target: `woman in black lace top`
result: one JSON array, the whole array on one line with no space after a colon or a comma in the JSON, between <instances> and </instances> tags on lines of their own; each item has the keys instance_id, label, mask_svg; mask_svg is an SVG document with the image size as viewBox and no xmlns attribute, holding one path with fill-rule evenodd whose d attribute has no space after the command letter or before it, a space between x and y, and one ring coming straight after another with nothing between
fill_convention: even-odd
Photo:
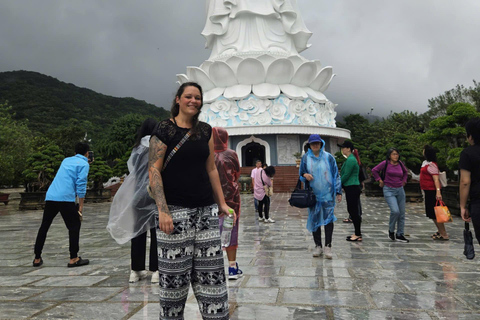
<instances>
[{"instance_id":1,"label":"woman in black lace top","mask_svg":"<svg viewBox=\"0 0 480 320\"><path fill-rule=\"evenodd\" d=\"M159 231L157 235L160 283L160 319L182 318L190 284L191 283L203 317L213 312L220 319L228 319L228 297L225 279L223 255L221 245L218 216L229 213L230 208L226 205L214 159L214 150L211 126L198 120L203 101L202 89L198 84L190 82L180 86L174 99L171 111L172 118L160 122L150 141L149 168L150 186L158 208Z\"/></svg>"}]
</instances>

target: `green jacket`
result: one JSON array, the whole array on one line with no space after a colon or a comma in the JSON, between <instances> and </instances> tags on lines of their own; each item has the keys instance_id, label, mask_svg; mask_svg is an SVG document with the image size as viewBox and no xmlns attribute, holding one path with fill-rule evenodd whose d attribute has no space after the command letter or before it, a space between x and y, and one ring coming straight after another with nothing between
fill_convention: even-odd
<instances>
[{"instance_id":1,"label":"green jacket","mask_svg":"<svg viewBox=\"0 0 480 320\"><path fill-rule=\"evenodd\" d=\"M350 154L347 158L345 162L343 163L340 174L341 176L341 180L342 186L360 185L359 178L359 166L357 161L354 155Z\"/></svg>"}]
</instances>

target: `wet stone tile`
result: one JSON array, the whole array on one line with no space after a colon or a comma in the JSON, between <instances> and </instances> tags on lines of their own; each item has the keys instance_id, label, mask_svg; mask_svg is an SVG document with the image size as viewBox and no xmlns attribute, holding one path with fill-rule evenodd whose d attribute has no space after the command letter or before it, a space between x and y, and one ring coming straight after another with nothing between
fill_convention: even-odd
<instances>
[{"instance_id":1,"label":"wet stone tile","mask_svg":"<svg viewBox=\"0 0 480 320\"><path fill-rule=\"evenodd\" d=\"M73 319L80 320L103 319L123 319L132 311L140 306L140 303L63 303L53 308L38 315L33 319ZM158 319L158 313L156 318L151 319Z\"/></svg>"},{"instance_id":2,"label":"wet stone tile","mask_svg":"<svg viewBox=\"0 0 480 320\"><path fill-rule=\"evenodd\" d=\"M400 293L377 293L375 292L370 294L378 308L384 308L414 309L433 310L458 310L460 311L469 310L467 307L453 297L442 296L424 293L419 295Z\"/></svg>"},{"instance_id":3,"label":"wet stone tile","mask_svg":"<svg viewBox=\"0 0 480 320\"><path fill-rule=\"evenodd\" d=\"M63 287L61 286L70 287L74 287L78 286L87 287L95 284L107 278L108 277L100 276L67 276L63 277L51 277L38 281L31 285L38 286L42 286Z\"/></svg>"},{"instance_id":4,"label":"wet stone tile","mask_svg":"<svg viewBox=\"0 0 480 320\"><path fill-rule=\"evenodd\" d=\"M1 286L20 286L27 285L45 278L44 276L0 276L0 282Z\"/></svg>"},{"instance_id":5,"label":"wet stone tile","mask_svg":"<svg viewBox=\"0 0 480 320\"><path fill-rule=\"evenodd\" d=\"M379 319L412 320L412 319L419 320L431 320L431 317L425 312L399 312L395 311L373 310L352 309L334 308L333 310L334 318L344 320L360 320Z\"/></svg>"},{"instance_id":6,"label":"wet stone tile","mask_svg":"<svg viewBox=\"0 0 480 320\"><path fill-rule=\"evenodd\" d=\"M272 288L228 288L229 296L229 300L235 301L237 304L252 303L273 304L276 302L279 290Z\"/></svg>"},{"instance_id":7,"label":"wet stone tile","mask_svg":"<svg viewBox=\"0 0 480 320\"><path fill-rule=\"evenodd\" d=\"M286 289L283 298L283 303L288 304L295 304L335 306L367 306L368 304L364 294L360 292L351 292L320 290L306 290Z\"/></svg>"},{"instance_id":8,"label":"wet stone tile","mask_svg":"<svg viewBox=\"0 0 480 320\"><path fill-rule=\"evenodd\" d=\"M322 319L326 319L327 316L325 308L319 307L289 307L279 306L246 305L237 307L230 319L233 320L240 320L263 319L288 320L299 320Z\"/></svg>"},{"instance_id":9,"label":"wet stone tile","mask_svg":"<svg viewBox=\"0 0 480 320\"><path fill-rule=\"evenodd\" d=\"M13 301L18 300L22 300L47 290L48 289L44 289L25 287L0 287L0 301L4 300Z\"/></svg>"},{"instance_id":10,"label":"wet stone tile","mask_svg":"<svg viewBox=\"0 0 480 320\"><path fill-rule=\"evenodd\" d=\"M109 301L134 302L149 302L158 301L159 297L158 296L160 288L157 286L145 286L141 287L130 287L124 290L112 297Z\"/></svg>"},{"instance_id":11,"label":"wet stone tile","mask_svg":"<svg viewBox=\"0 0 480 320\"><path fill-rule=\"evenodd\" d=\"M434 314L438 319L443 320L480 320L480 313L449 313L435 312Z\"/></svg>"},{"instance_id":12,"label":"wet stone tile","mask_svg":"<svg viewBox=\"0 0 480 320\"><path fill-rule=\"evenodd\" d=\"M71 276L92 273L92 271L99 267L88 265L86 266L78 267L74 268L60 267L43 267L32 269L32 271L23 275L28 276Z\"/></svg>"},{"instance_id":13,"label":"wet stone tile","mask_svg":"<svg viewBox=\"0 0 480 320\"><path fill-rule=\"evenodd\" d=\"M406 270L395 270L373 269L369 269L351 268L354 277L359 278L366 278L389 279L404 279L421 280L425 280L425 276L418 272L414 272Z\"/></svg>"},{"instance_id":14,"label":"wet stone tile","mask_svg":"<svg viewBox=\"0 0 480 320\"><path fill-rule=\"evenodd\" d=\"M245 285L245 287L263 287L267 288L271 287L278 288L319 288L319 283L317 277L256 277L252 276Z\"/></svg>"},{"instance_id":15,"label":"wet stone tile","mask_svg":"<svg viewBox=\"0 0 480 320\"><path fill-rule=\"evenodd\" d=\"M1 312L0 315L0 319L25 319L30 318L34 314L50 307L54 304L50 303L38 302L0 302L0 308Z\"/></svg>"},{"instance_id":16,"label":"wet stone tile","mask_svg":"<svg viewBox=\"0 0 480 320\"><path fill-rule=\"evenodd\" d=\"M420 281L400 280L407 289L412 292L428 292L453 295L453 294L466 295L472 294L480 295L480 285L467 281L455 281L457 280L449 281Z\"/></svg>"},{"instance_id":17,"label":"wet stone tile","mask_svg":"<svg viewBox=\"0 0 480 320\"><path fill-rule=\"evenodd\" d=\"M285 275L288 276L310 277L314 276L321 277L345 277L349 278L350 276L347 268L335 268L323 267L319 266L315 268L295 267L285 267Z\"/></svg>"},{"instance_id":18,"label":"wet stone tile","mask_svg":"<svg viewBox=\"0 0 480 320\"><path fill-rule=\"evenodd\" d=\"M59 301L82 302L99 302L109 298L121 290L121 288L106 288L89 287L80 289L76 288L54 288L48 291L31 298L27 301Z\"/></svg>"}]
</instances>

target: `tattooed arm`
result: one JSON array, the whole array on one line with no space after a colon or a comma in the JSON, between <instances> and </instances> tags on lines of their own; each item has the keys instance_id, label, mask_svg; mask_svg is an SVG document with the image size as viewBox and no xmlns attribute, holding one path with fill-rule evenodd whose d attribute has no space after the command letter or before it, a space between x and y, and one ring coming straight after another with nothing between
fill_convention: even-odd
<instances>
[{"instance_id":1,"label":"tattooed arm","mask_svg":"<svg viewBox=\"0 0 480 320\"><path fill-rule=\"evenodd\" d=\"M213 135L212 134L208 144L210 152L209 156L206 162L206 168L212 188L213 189L214 199L217 204L219 208L219 215L225 214L229 215L229 209L231 209L226 203L222 189L218 172L215 163ZM236 212L233 212L234 224L236 220Z\"/></svg>"},{"instance_id":2,"label":"tattooed arm","mask_svg":"<svg viewBox=\"0 0 480 320\"><path fill-rule=\"evenodd\" d=\"M155 136L153 136L150 141L149 154L149 183L152 193L153 198L155 199L159 214L159 227L164 233L170 234L173 230L173 221L169 211L165 197L161 172L163 165L166 152L167 146Z\"/></svg>"}]
</instances>

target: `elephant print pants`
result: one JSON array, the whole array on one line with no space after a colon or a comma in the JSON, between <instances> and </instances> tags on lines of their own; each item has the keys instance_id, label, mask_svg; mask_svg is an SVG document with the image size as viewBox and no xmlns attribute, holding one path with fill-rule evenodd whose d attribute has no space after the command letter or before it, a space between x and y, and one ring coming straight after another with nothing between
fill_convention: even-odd
<instances>
[{"instance_id":1,"label":"elephant print pants","mask_svg":"<svg viewBox=\"0 0 480 320\"><path fill-rule=\"evenodd\" d=\"M173 219L174 229L170 235L158 230L157 234L158 254L158 265L160 277L160 291L159 295L160 305L160 319L184 319L184 310L190 284L191 283L203 319L229 319L228 296L219 228L218 208L216 204L210 206L195 208L186 208L178 206L168 206Z\"/></svg>"}]
</instances>

